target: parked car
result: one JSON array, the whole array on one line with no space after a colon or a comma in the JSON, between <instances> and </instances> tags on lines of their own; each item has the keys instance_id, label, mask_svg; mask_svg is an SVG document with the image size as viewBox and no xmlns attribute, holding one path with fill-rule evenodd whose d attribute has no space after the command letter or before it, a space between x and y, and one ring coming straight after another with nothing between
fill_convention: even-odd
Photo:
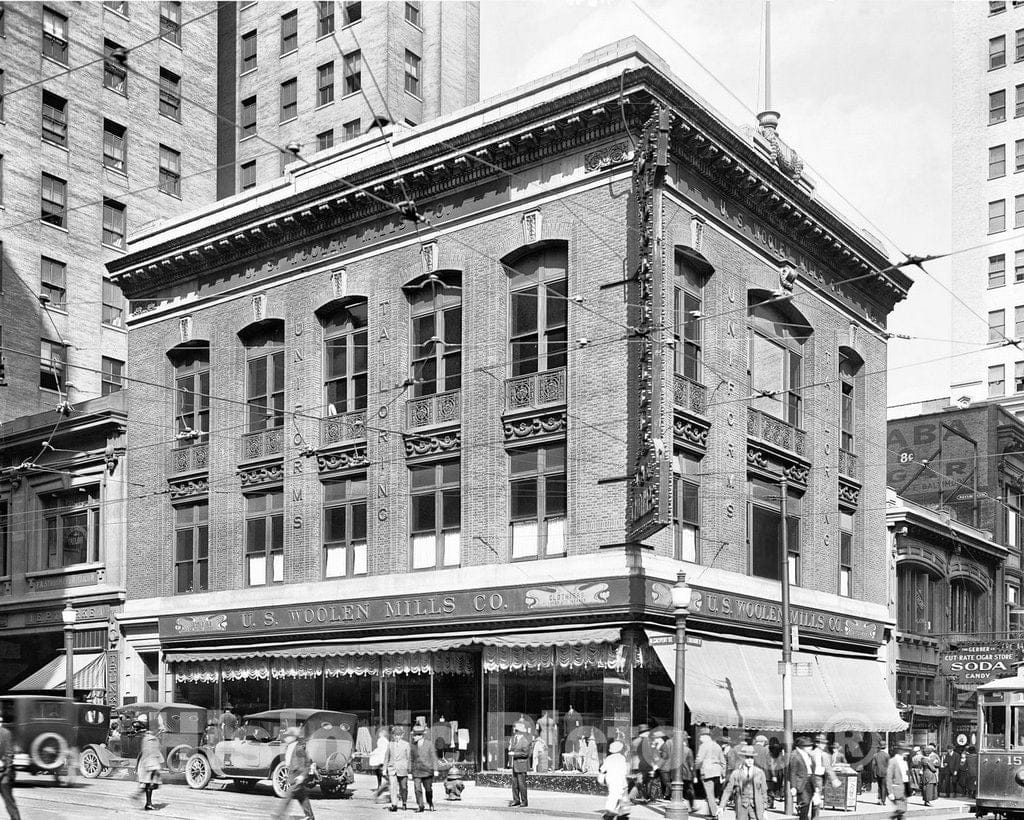
<instances>
[{"instance_id":1,"label":"parked car","mask_svg":"<svg viewBox=\"0 0 1024 820\"><path fill-rule=\"evenodd\" d=\"M36 774L41 773L58 774L76 760L80 749L105 739L109 722L110 706L79 703L67 698L37 695L5 695L0 698L0 705L5 725L12 733L14 744L14 769Z\"/></svg>"},{"instance_id":2,"label":"parked car","mask_svg":"<svg viewBox=\"0 0 1024 820\"><path fill-rule=\"evenodd\" d=\"M92 779L113 768L136 766L145 732L137 723L143 715L146 724L156 734L169 772L182 772L190 756L201 746L208 714L205 708L182 703L144 702L120 707L114 711L109 734L104 743L88 744L80 750L79 769L84 777Z\"/></svg>"},{"instance_id":3,"label":"parked car","mask_svg":"<svg viewBox=\"0 0 1024 820\"><path fill-rule=\"evenodd\" d=\"M357 719L354 714L313 709L280 709L251 714L242 721L234 736L201 748L187 760L185 768L186 783L193 789L204 789L213 778L231 779L241 787L250 788L262 780L270 780L275 794L282 797L288 793L287 767L284 761L286 745L282 738L284 731L294 725L301 729L311 763L311 776L307 783L309 787L319 786L325 797L348 797L347 787L354 779L351 766Z\"/></svg>"}]
</instances>

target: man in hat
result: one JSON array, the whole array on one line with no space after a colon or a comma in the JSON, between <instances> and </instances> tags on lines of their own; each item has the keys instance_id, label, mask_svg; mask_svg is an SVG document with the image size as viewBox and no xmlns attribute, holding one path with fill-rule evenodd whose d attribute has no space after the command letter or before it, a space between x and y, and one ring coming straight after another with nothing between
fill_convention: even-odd
<instances>
[{"instance_id":1,"label":"man in hat","mask_svg":"<svg viewBox=\"0 0 1024 820\"><path fill-rule=\"evenodd\" d=\"M755 735L753 746L754 754L754 766L759 769L764 773L768 790L768 809L774 808L774 798L771 786L772 772L772 762L771 755L768 748L768 737L762 734Z\"/></svg>"},{"instance_id":2,"label":"man in hat","mask_svg":"<svg viewBox=\"0 0 1024 820\"><path fill-rule=\"evenodd\" d=\"M636 775L629 797L635 803L645 803L649 801L649 785L652 778L652 768L650 737L650 729L647 723L642 723L637 726L636 735L631 742L629 762L631 769Z\"/></svg>"},{"instance_id":3,"label":"man in hat","mask_svg":"<svg viewBox=\"0 0 1024 820\"><path fill-rule=\"evenodd\" d=\"M814 764L814 774L817 797L815 809L820 808L821 800L825 778L827 777L834 789L841 783L835 773L832 763L833 756L828 749L828 737L823 734L818 734L815 739L815 747L811 753Z\"/></svg>"},{"instance_id":4,"label":"man in hat","mask_svg":"<svg viewBox=\"0 0 1024 820\"><path fill-rule=\"evenodd\" d=\"M388 744L383 768L389 782L390 802L389 811L397 812L398 797L400 793L403 810L407 808L408 781L411 759L411 748L409 743L405 738L405 728L397 725L392 728L391 739Z\"/></svg>"},{"instance_id":5,"label":"man in hat","mask_svg":"<svg viewBox=\"0 0 1024 820\"><path fill-rule=\"evenodd\" d=\"M424 799L425 793L426 804L430 811L434 811L433 794L433 781L437 768L437 760L435 751L432 743L427 742L425 727L421 725L415 725L412 731L413 737L410 752L410 766L409 773L413 780L415 798L418 806L417 813L425 812Z\"/></svg>"},{"instance_id":6,"label":"man in hat","mask_svg":"<svg viewBox=\"0 0 1024 820\"><path fill-rule=\"evenodd\" d=\"M894 820L901 820L907 808L907 797L910 780L910 775L906 756L909 751L909 745L899 744L888 765L886 777L886 786L889 797L893 803L893 812L891 816Z\"/></svg>"},{"instance_id":7,"label":"man in hat","mask_svg":"<svg viewBox=\"0 0 1024 820\"><path fill-rule=\"evenodd\" d=\"M708 815L713 817L718 814L716 799L721 785L726 766L726 758L720 746L711 737L709 727L702 727L699 731L699 741L695 763L696 768L704 787L708 808Z\"/></svg>"},{"instance_id":8,"label":"man in hat","mask_svg":"<svg viewBox=\"0 0 1024 820\"><path fill-rule=\"evenodd\" d=\"M0 793L7 811L11 820L20 820L20 814L14 799L13 788L15 780L14 757L14 741L11 732L3 725L4 721L2 709L0 712Z\"/></svg>"},{"instance_id":9,"label":"man in hat","mask_svg":"<svg viewBox=\"0 0 1024 820\"><path fill-rule=\"evenodd\" d=\"M880 745L878 750L873 756L871 762L872 775L877 785L878 797L878 804L883 806L886 800L887 792L886 780L888 768L890 760L890 756L884 745Z\"/></svg>"},{"instance_id":10,"label":"man in hat","mask_svg":"<svg viewBox=\"0 0 1024 820\"><path fill-rule=\"evenodd\" d=\"M282 736L286 744L284 761L287 767L288 793L281 801L273 816L277 818L285 817L292 800L298 801L306 820L313 820L314 816L306 786L310 768L310 763L299 728L293 726L286 729Z\"/></svg>"},{"instance_id":11,"label":"man in hat","mask_svg":"<svg viewBox=\"0 0 1024 820\"><path fill-rule=\"evenodd\" d=\"M528 728L524 720L518 720L514 726L514 733L509 743L508 751L511 759L512 777L512 800L509 805L515 807L528 807L527 782L527 774L531 753L531 744L528 735Z\"/></svg>"},{"instance_id":12,"label":"man in hat","mask_svg":"<svg viewBox=\"0 0 1024 820\"><path fill-rule=\"evenodd\" d=\"M811 740L806 736L799 736L795 742L795 747L788 763L788 771L790 787L790 791L795 800L800 820L807 820L811 817L812 807L817 790L814 775L814 762L811 755Z\"/></svg>"},{"instance_id":13,"label":"man in hat","mask_svg":"<svg viewBox=\"0 0 1024 820\"><path fill-rule=\"evenodd\" d=\"M735 795L735 806L736 820L763 820L768 798L767 783L764 771L755 765L756 749L750 745L738 747L742 762L730 775L724 789L717 816L721 817L731 796Z\"/></svg>"}]
</instances>

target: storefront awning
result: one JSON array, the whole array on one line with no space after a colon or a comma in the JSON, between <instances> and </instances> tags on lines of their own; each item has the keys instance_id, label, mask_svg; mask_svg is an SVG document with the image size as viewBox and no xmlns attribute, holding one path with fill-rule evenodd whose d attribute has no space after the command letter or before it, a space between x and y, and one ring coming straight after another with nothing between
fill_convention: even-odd
<instances>
[{"instance_id":1,"label":"storefront awning","mask_svg":"<svg viewBox=\"0 0 1024 820\"><path fill-rule=\"evenodd\" d=\"M743 727L782 730L782 686L778 668L781 653L775 648L704 640L698 645L687 645L685 698L694 722L723 727ZM880 663L869 659L843 658L794 652L793 660L801 674L792 678L794 731L902 731L907 724L901 719L883 678ZM671 643L658 643L652 647L673 681L675 673L675 646Z\"/></svg>"},{"instance_id":2,"label":"storefront awning","mask_svg":"<svg viewBox=\"0 0 1024 820\"><path fill-rule=\"evenodd\" d=\"M950 707L943 705L915 705L911 707L915 717L940 718L945 718L950 716Z\"/></svg>"},{"instance_id":3,"label":"storefront awning","mask_svg":"<svg viewBox=\"0 0 1024 820\"><path fill-rule=\"evenodd\" d=\"M106 688L104 653L73 654L73 689L78 690L101 690ZM57 657L16 685L9 691L42 691L61 690L65 688L66 672L65 654Z\"/></svg>"}]
</instances>

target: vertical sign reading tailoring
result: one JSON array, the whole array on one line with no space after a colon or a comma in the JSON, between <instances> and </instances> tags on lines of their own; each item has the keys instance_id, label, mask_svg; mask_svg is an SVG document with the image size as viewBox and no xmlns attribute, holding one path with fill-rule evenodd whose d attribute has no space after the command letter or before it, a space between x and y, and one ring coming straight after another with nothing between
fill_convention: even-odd
<instances>
[{"instance_id":1,"label":"vertical sign reading tailoring","mask_svg":"<svg viewBox=\"0 0 1024 820\"><path fill-rule=\"evenodd\" d=\"M639 322L634 332L638 340L638 403L635 424L636 457L628 487L626 538L630 541L642 541L671 523L671 406L665 400L665 375L672 372L668 358L672 348L661 339L666 335L666 320L670 314L667 302L668 292L664 285L664 254L662 188L667 159L671 113L658 107L644 127L634 160L633 192L638 214L636 237L638 262L635 275L640 313Z\"/></svg>"}]
</instances>

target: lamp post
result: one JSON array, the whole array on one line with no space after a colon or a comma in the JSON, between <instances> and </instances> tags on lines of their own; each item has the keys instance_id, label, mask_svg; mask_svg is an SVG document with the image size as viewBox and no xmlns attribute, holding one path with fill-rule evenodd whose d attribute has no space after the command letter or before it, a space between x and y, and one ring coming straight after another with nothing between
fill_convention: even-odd
<instances>
[{"instance_id":1,"label":"lamp post","mask_svg":"<svg viewBox=\"0 0 1024 820\"><path fill-rule=\"evenodd\" d=\"M686 621L691 601L692 590L685 582L685 572L679 571L676 584L670 589L676 622L673 750L673 781L671 787L670 803L665 812L665 820L688 820L688 807L684 794L683 769L686 739L684 730L685 720L685 639Z\"/></svg>"},{"instance_id":2,"label":"lamp post","mask_svg":"<svg viewBox=\"0 0 1024 820\"><path fill-rule=\"evenodd\" d=\"M77 619L77 612L69 600L61 613L63 623L65 655L65 693L67 698L73 699L74 695L73 687L74 683L73 678L74 673L73 666L73 628Z\"/></svg>"}]
</instances>

